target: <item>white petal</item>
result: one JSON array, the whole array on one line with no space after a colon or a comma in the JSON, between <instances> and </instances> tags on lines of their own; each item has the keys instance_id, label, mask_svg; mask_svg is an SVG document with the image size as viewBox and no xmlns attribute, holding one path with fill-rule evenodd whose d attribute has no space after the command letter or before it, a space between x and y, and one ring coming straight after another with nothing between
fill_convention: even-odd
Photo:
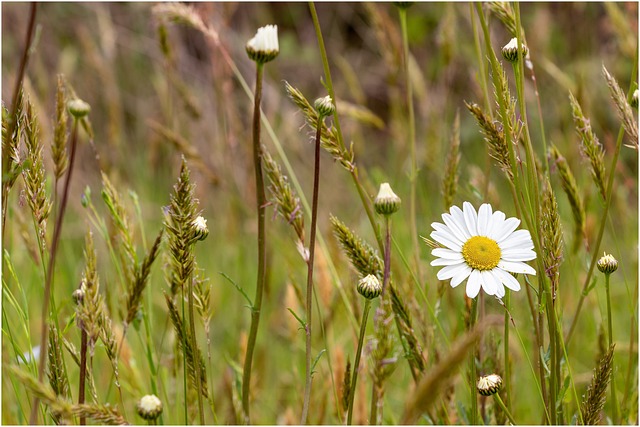
<instances>
[{"instance_id":1,"label":"white petal","mask_svg":"<svg viewBox=\"0 0 640 427\"><path fill-rule=\"evenodd\" d=\"M430 265L435 266L440 266L453 265L457 264L464 263L464 260L459 259L455 259L437 258L430 263Z\"/></svg>"},{"instance_id":2,"label":"white petal","mask_svg":"<svg viewBox=\"0 0 640 427\"><path fill-rule=\"evenodd\" d=\"M465 264L458 264L456 265L446 266L440 270L437 274L437 278L440 280L446 280L451 278L455 275L461 271L463 271L467 265Z\"/></svg>"},{"instance_id":3,"label":"white petal","mask_svg":"<svg viewBox=\"0 0 640 427\"><path fill-rule=\"evenodd\" d=\"M489 204L485 203L480 206L478 213L478 222L477 227L478 235L486 236L487 230L490 224L491 219L492 215L492 209Z\"/></svg>"},{"instance_id":4,"label":"white petal","mask_svg":"<svg viewBox=\"0 0 640 427\"><path fill-rule=\"evenodd\" d=\"M477 235L477 214L474 207L468 202L464 202L463 205L464 220L468 231L473 236Z\"/></svg>"},{"instance_id":5,"label":"white petal","mask_svg":"<svg viewBox=\"0 0 640 427\"><path fill-rule=\"evenodd\" d=\"M503 298L506 292L500 276L496 273L501 269L494 269L490 271L496 283L497 287L495 296L499 298Z\"/></svg>"},{"instance_id":6,"label":"white petal","mask_svg":"<svg viewBox=\"0 0 640 427\"><path fill-rule=\"evenodd\" d=\"M501 229L506 217L504 213L500 211L495 211L492 216L487 228L485 231L487 237L491 237L494 231Z\"/></svg>"},{"instance_id":7,"label":"white petal","mask_svg":"<svg viewBox=\"0 0 640 427\"><path fill-rule=\"evenodd\" d=\"M454 251L450 249L442 248L436 248L432 250L431 255L442 258L450 259L463 260L463 258L462 254L458 251Z\"/></svg>"},{"instance_id":8,"label":"white petal","mask_svg":"<svg viewBox=\"0 0 640 427\"><path fill-rule=\"evenodd\" d=\"M458 243L456 238L456 241L450 239L448 233L446 236L445 234L435 231L430 234L433 239L445 246L453 250L462 251L462 244Z\"/></svg>"},{"instance_id":9,"label":"white petal","mask_svg":"<svg viewBox=\"0 0 640 427\"><path fill-rule=\"evenodd\" d=\"M469 298L474 298L478 295L481 286L481 282L480 271L474 269L471 273L467 282L466 293Z\"/></svg>"},{"instance_id":10,"label":"white petal","mask_svg":"<svg viewBox=\"0 0 640 427\"><path fill-rule=\"evenodd\" d=\"M492 231L492 236L489 236L497 242L501 242L504 238L511 234L518 226L520 224L520 220L512 217L505 220L500 228L494 228Z\"/></svg>"},{"instance_id":11,"label":"white petal","mask_svg":"<svg viewBox=\"0 0 640 427\"><path fill-rule=\"evenodd\" d=\"M452 277L450 284L452 287L456 287L466 279L468 278L471 273L473 269L466 264L464 264L465 269L460 269L456 274L456 275Z\"/></svg>"},{"instance_id":12,"label":"white petal","mask_svg":"<svg viewBox=\"0 0 640 427\"><path fill-rule=\"evenodd\" d=\"M465 241L471 237L465 227L463 217L461 223L452 215L444 213L442 217L445 223L450 229L460 240ZM462 216L460 209L454 206L451 209L453 212L454 208L460 211L460 215Z\"/></svg>"},{"instance_id":13,"label":"white petal","mask_svg":"<svg viewBox=\"0 0 640 427\"><path fill-rule=\"evenodd\" d=\"M519 291L521 288L520 284L514 276L507 272L499 268L492 270L500 279L505 286L510 289L514 291Z\"/></svg>"},{"instance_id":14,"label":"white petal","mask_svg":"<svg viewBox=\"0 0 640 427\"><path fill-rule=\"evenodd\" d=\"M526 274L536 275L536 272L534 268L522 262L517 262L505 261L501 260L498 264L498 267L509 272L517 273Z\"/></svg>"},{"instance_id":15,"label":"white petal","mask_svg":"<svg viewBox=\"0 0 640 427\"><path fill-rule=\"evenodd\" d=\"M453 233L451 229L445 225L440 223L435 222L430 225L435 229L435 230L443 235L448 236L449 240L454 241L460 244L461 245L463 245L466 240L466 239L463 240L458 237L455 233Z\"/></svg>"},{"instance_id":16,"label":"white petal","mask_svg":"<svg viewBox=\"0 0 640 427\"><path fill-rule=\"evenodd\" d=\"M500 243L500 247L505 249L523 244L529 243L533 246L532 238L528 230L518 230L496 242Z\"/></svg>"},{"instance_id":17,"label":"white petal","mask_svg":"<svg viewBox=\"0 0 640 427\"><path fill-rule=\"evenodd\" d=\"M482 287L485 292L489 295L495 295L497 291L497 284L495 279L493 275L488 271L481 271L481 277Z\"/></svg>"},{"instance_id":18,"label":"white petal","mask_svg":"<svg viewBox=\"0 0 640 427\"><path fill-rule=\"evenodd\" d=\"M536 253L531 250L511 249L501 253L501 260L508 261L530 261L536 259Z\"/></svg>"}]
</instances>

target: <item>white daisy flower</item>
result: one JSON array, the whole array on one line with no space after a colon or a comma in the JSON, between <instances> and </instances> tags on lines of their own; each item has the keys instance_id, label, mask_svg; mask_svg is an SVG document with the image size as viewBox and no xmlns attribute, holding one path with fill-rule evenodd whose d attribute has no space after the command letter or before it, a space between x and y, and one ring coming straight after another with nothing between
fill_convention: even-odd
<instances>
[{"instance_id":1,"label":"white daisy flower","mask_svg":"<svg viewBox=\"0 0 640 427\"><path fill-rule=\"evenodd\" d=\"M252 60L262 63L268 62L274 59L279 53L279 45L277 29L277 25L268 25L258 29L256 35L247 42L246 47L246 51Z\"/></svg>"},{"instance_id":2,"label":"white daisy flower","mask_svg":"<svg viewBox=\"0 0 640 427\"><path fill-rule=\"evenodd\" d=\"M430 236L444 247L434 249L431 254L439 258L431 262L431 266L445 266L436 274L439 280L451 279L450 286L455 287L467 279L466 293L469 298L476 298L481 288L489 295L494 295L501 299L505 294L505 286L515 292L521 289L520 283L509 273L536 274L536 270L524 262L536 259L536 254L533 250L534 246L528 230L516 230L521 221L516 218L509 218L501 211L492 212L490 204L481 204L478 214L470 202L464 202L462 210L456 206L451 207L450 212L442 215L445 224L435 222L431 224L434 229Z\"/></svg>"}]
</instances>

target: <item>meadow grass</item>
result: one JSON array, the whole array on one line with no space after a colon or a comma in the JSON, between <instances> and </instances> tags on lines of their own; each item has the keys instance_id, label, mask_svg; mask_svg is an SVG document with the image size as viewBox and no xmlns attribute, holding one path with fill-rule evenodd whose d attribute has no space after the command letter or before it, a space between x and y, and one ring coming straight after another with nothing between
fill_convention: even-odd
<instances>
[{"instance_id":1,"label":"meadow grass","mask_svg":"<svg viewBox=\"0 0 640 427\"><path fill-rule=\"evenodd\" d=\"M2 190L2 423L193 424L638 424L638 117L631 98L637 87L637 3L526 4L491 2L487 3L300 3L22 4L2 4ZM498 298L481 291L475 299L464 295L471 279L454 288L439 278L432 251L442 246L431 233L444 212L463 203L490 204L530 232L536 275L516 274L520 289ZM277 24L277 45L270 38L246 45L260 27ZM382 198L384 182L399 196L392 211Z\"/></svg>"}]
</instances>

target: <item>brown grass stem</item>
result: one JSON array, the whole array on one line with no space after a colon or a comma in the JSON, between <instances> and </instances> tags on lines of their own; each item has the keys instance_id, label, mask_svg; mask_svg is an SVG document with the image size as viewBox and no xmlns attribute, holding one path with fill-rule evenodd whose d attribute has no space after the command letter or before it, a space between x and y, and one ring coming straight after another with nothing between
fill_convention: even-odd
<instances>
[{"instance_id":1,"label":"brown grass stem","mask_svg":"<svg viewBox=\"0 0 640 427\"><path fill-rule=\"evenodd\" d=\"M82 327L81 336L80 363L80 376L79 383L78 404L83 405L85 402L85 388L87 369L87 363L86 359L87 353L87 342L88 338L86 330ZM86 416L81 415L79 421L81 426L86 424Z\"/></svg>"},{"instance_id":2,"label":"brown grass stem","mask_svg":"<svg viewBox=\"0 0 640 427\"><path fill-rule=\"evenodd\" d=\"M264 287L266 279L266 269L267 261L265 228L266 198L261 160L260 133L260 107L262 91L263 63L256 62L256 82L254 100L253 129L253 156L255 172L257 212L258 216L258 271L255 297L251 311L251 323L247 346L247 350L244 363L242 391L242 406L246 424L250 424L250 414L249 401L252 361L257 337Z\"/></svg>"},{"instance_id":3,"label":"brown grass stem","mask_svg":"<svg viewBox=\"0 0 640 427\"><path fill-rule=\"evenodd\" d=\"M307 276L306 299L306 307L307 319L305 323L306 345L306 373L304 399L301 420L302 425L306 424L308 415L310 400L312 377L311 342L312 316L313 278L314 261L318 203L320 160L320 149L322 130L322 122L323 118L322 114L318 114L318 121L315 141L314 164L314 176L312 206L312 212L310 234L308 267Z\"/></svg>"},{"instance_id":4,"label":"brown grass stem","mask_svg":"<svg viewBox=\"0 0 640 427\"><path fill-rule=\"evenodd\" d=\"M78 119L74 119L71 137L71 145L69 165L68 170L63 189L62 197L56 219L53 237L51 244L50 256L46 276L41 317L41 336L40 349L41 349L38 366L38 381L42 382L43 380L46 362L46 356L48 353L48 323L47 321L51 296L52 292L55 261L58 250L63 220L68 200L70 184L73 170L77 145L78 131ZM35 396L30 417L30 424L35 424L37 420L37 411L39 404L39 399Z\"/></svg>"}]
</instances>

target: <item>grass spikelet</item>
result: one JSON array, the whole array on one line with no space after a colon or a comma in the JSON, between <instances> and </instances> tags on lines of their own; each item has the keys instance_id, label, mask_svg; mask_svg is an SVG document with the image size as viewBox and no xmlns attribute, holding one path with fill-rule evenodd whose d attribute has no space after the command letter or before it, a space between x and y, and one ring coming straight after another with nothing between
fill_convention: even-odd
<instances>
[{"instance_id":1,"label":"grass spikelet","mask_svg":"<svg viewBox=\"0 0 640 427\"><path fill-rule=\"evenodd\" d=\"M127 285L130 289L134 281L134 274L137 263L137 254L134 246L132 233L127 213L122 203L121 198L118 192L111 182L106 174L102 172L103 189L101 193L103 200L107 206L120 241L121 246L123 250L120 255L123 268L126 274Z\"/></svg>"},{"instance_id":2,"label":"grass spikelet","mask_svg":"<svg viewBox=\"0 0 640 427\"><path fill-rule=\"evenodd\" d=\"M458 366L464 361L472 347L480 338L485 329L490 326L499 325L502 319L495 316L491 316L486 318L463 336L459 338L452 344L451 349L444 357L423 376L412 395L408 400L401 423L404 424L415 424L419 416L426 411L435 403L437 398L444 387L449 381L451 376L455 373Z\"/></svg>"},{"instance_id":3,"label":"grass spikelet","mask_svg":"<svg viewBox=\"0 0 640 427\"><path fill-rule=\"evenodd\" d=\"M353 150L341 147L335 127L328 128L323 121L322 126L321 146L337 161L341 163L343 167L349 171L353 171L355 167ZM292 86L287 82L285 82L285 88L288 95L304 115L306 123L315 132L318 121L317 113L313 107L300 91Z\"/></svg>"},{"instance_id":4,"label":"grass spikelet","mask_svg":"<svg viewBox=\"0 0 640 427\"><path fill-rule=\"evenodd\" d=\"M615 344L610 346L607 352L599 361L596 367L585 397L582 403L582 410L584 421L584 425L599 425L601 420L601 412L604 407L606 399L606 393L611 376L613 366L612 365Z\"/></svg>"},{"instance_id":5,"label":"grass spikelet","mask_svg":"<svg viewBox=\"0 0 640 427\"><path fill-rule=\"evenodd\" d=\"M346 364L345 369L341 391L341 402L342 416L346 421L346 414L348 409L350 398L350 393L354 391L351 390L351 363L349 357Z\"/></svg>"},{"instance_id":6,"label":"grass spikelet","mask_svg":"<svg viewBox=\"0 0 640 427\"><path fill-rule=\"evenodd\" d=\"M85 417L94 421L99 424L110 425L127 425L129 424L116 408L109 406L111 405L87 404L83 404L79 405L72 405L71 410L74 416Z\"/></svg>"},{"instance_id":7,"label":"grass spikelet","mask_svg":"<svg viewBox=\"0 0 640 427\"><path fill-rule=\"evenodd\" d=\"M298 196L289 183L288 177L282 173L281 167L275 161L263 145L262 153L264 170L270 182L269 189L278 212L288 224L290 224L294 229L299 241L304 245L304 221L303 210Z\"/></svg>"},{"instance_id":8,"label":"grass spikelet","mask_svg":"<svg viewBox=\"0 0 640 427\"><path fill-rule=\"evenodd\" d=\"M603 65L602 69L610 91L610 95L616 106L616 110L630 139L632 144L627 146L629 146L638 150L638 125L635 118L636 117L631 108L624 93L616 80Z\"/></svg>"},{"instance_id":9,"label":"grass spikelet","mask_svg":"<svg viewBox=\"0 0 640 427\"><path fill-rule=\"evenodd\" d=\"M547 180L543 188L541 208L541 223L543 254L543 261L546 273L550 279L553 298L555 300L559 282L559 269L563 256L562 233L556 199L549 181Z\"/></svg>"},{"instance_id":10,"label":"grass spikelet","mask_svg":"<svg viewBox=\"0 0 640 427\"><path fill-rule=\"evenodd\" d=\"M206 32L207 28L201 18L192 7L181 3L164 3L154 6L152 10L153 13L157 18L171 22L175 24L188 26L201 31Z\"/></svg>"},{"instance_id":11,"label":"grass spikelet","mask_svg":"<svg viewBox=\"0 0 640 427\"><path fill-rule=\"evenodd\" d=\"M155 240L153 245L141 265L136 266L133 284L128 290L127 299L127 314L125 320L125 324L127 325L131 323L135 317L139 309L143 293L146 286L151 269L151 267L158 255L163 234L163 230L161 230Z\"/></svg>"},{"instance_id":12,"label":"grass spikelet","mask_svg":"<svg viewBox=\"0 0 640 427\"><path fill-rule=\"evenodd\" d=\"M196 217L196 205L194 195L194 186L190 181L190 172L187 166L186 160L183 156L179 179L175 185L168 210L165 216L165 226L167 230L171 260L171 287L172 295L176 294L180 288L187 287L194 270L195 259L192 248L192 223Z\"/></svg>"},{"instance_id":13,"label":"grass spikelet","mask_svg":"<svg viewBox=\"0 0 640 427\"><path fill-rule=\"evenodd\" d=\"M80 322L81 328L87 333L89 342L88 343L91 354L93 354L95 343L99 337L100 333L100 318L103 307L103 297L99 292L99 279L97 273L97 262L93 239L91 231L88 231L85 238L85 268L80 288L83 293L82 301L77 307L77 318Z\"/></svg>"},{"instance_id":14,"label":"grass spikelet","mask_svg":"<svg viewBox=\"0 0 640 427\"><path fill-rule=\"evenodd\" d=\"M23 89L19 91L15 111L15 117L10 117L10 112L5 108L3 108L2 121L2 146L3 168L3 173L6 174L17 166L20 162L19 146L24 125L24 116L23 112L24 106L24 96ZM13 182L3 179L3 183L11 187ZM13 127L11 122L15 120Z\"/></svg>"},{"instance_id":15,"label":"grass spikelet","mask_svg":"<svg viewBox=\"0 0 640 427\"><path fill-rule=\"evenodd\" d=\"M70 398L70 391L68 378L64 361L62 349L60 341L59 332L55 325L51 325L50 328L49 339L48 356L49 360L47 365L48 367L48 373L49 383L57 396L61 396L64 398Z\"/></svg>"},{"instance_id":16,"label":"grass spikelet","mask_svg":"<svg viewBox=\"0 0 640 427\"><path fill-rule=\"evenodd\" d=\"M488 115L484 113L479 105L474 103L469 104L465 102L465 104L476 120L482 132L485 136L485 140L489 148L489 154L497 161L498 165L506 175L509 180L513 180L509 158L509 153L505 138L502 129L497 126L495 122L492 121Z\"/></svg>"},{"instance_id":17,"label":"grass spikelet","mask_svg":"<svg viewBox=\"0 0 640 427\"><path fill-rule=\"evenodd\" d=\"M204 361L197 346L193 341L190 333L186 330L177 308L171 297L165 293L164 294L169 311L170 318L179 339L178 343L181 349L183 349L186 359L186 367L189 380L193 389L198 390L196 375L198 369L196 365L196 360L198 360L200 365L199 369L200 375L200 392L204 397L208 397L208 393Z\"/></svg>"},{"instance_id":18,"label":"grass spikelet","mask_svg":"<svg viewBox=\"0 0 640 427\"><path fill-rule=\"evenodd\" d=\"M515 16L513 10L511 6L508 2L496 1L493 1L485 3L486 6L506 28L509 32L512 37L516 37L517 29Z\"/></svg>"},{"instance_id":19,"label":"grass spikelet","mask_svg":"<svg viewBox=\"0 0 640 427\"><path fill-rule=\"evenodd\" d=\"M390 294L392 306L395 316L396 325L400 335L406 358L409 364L413 378L416 380L421 377L425 370L426 365L421 346L413 328L411 316L396 289L394 286L390 286Z\"/></svg>"},{"instance_id":20,"label":"grass spikelet","mask_svg":"<svg viewBox=\"0 0 640 427\"><path fill-rule=\"evenodd\" d=\"M446 211L452 206L454 197L456 195L458 183L458 168L461 156L459 152L460 142L460 122L459 111L457 111L454 121L452 137L450 141L449 150L446 161L443 183L443 189L444 207Z\"/></svg>"},{"instance_id":21,"label":"grass spikelet","mask_svg":"<svg viewBox=\"0 0 640 427\"><path fill-rule=\"evenodd\" d=\"M160 124L150 119L147 123L150 127L167 141L189 161L190 161L197 170L207 177L209 182L214 185L218 184L219 178L209 165L205 161L200 154L200 153L191 143L181 136Z\"/></svg>"},{"instance_id":22,"label":"grass spikelet","mask_svg":"<svg viewBox=\"0 0 640 427\"><path fill-rule=\"evenodd\" d=\"M66 105L65 88L64 76L58 74L58 79L56 95L56 109L55 126L53 142L51 147L54 166L54 177L58 180L62 177L68 166L68 158L66 149L66 145L68 134L67 124L68 120Z\"/></svg>"},{"instance_id":23,"label":"grass spikelet","mask_svg":"<svg viewBox=\"0 0 640 427\"><path fill-rule=\"evenodd\" d=\"M353 267L364 277L370 274L376 275L380 280L382 277L382 262L374 249L360 238L335 216L331 215L330 220L334 229L334 233L340 242Z\"/></svg>"},{"instance_id":24,"label":"grass spikelet","mask_svg":"<svg viewBox=\"0 0 640 427\"><path fill-rule=\"evenodd\" d=\"M571 105L573 118L576 131L581 140L581 150L588 158L590 162L590 168L592 177L603 199L606 200L605 183L605 177L604 154L602 147L597 137L592 130L589 120L584 115L580 105L571 92L569 96Z\"/></svg>"},{"instance_id":25,"label":"grass spikelet","mask_svg":"<svg viewBox=\"0 0 640 427\"><path fill-rule=\"evenodd\" d=\"M25 139L27 152L26 157L27 167L23 169L22 173L26 188L26 194L28 203L33 215L34 220L39 242L41 246L40 251L42 254L46 249L46 222L51 210L51 203L46 193L46 181L43 157L43 147L40 137L40 131L36 116L31 102L27 101L26 105L24 129L25 133Z\"/></svg>"},{"instance_id":26,"label":"grass spikelet","mask_svg":"<svg viewBox=\"0 0 640 427\"><path fill-rule=\"evenodd\" d=\"M553 144L550 148L550 153L556 165L560 178L562 187L568 198L572 211L574 222L574 236L573 253L577 252L582 241L586 242L586 215L583 201L579 191L573 174L566 159L560 153Z\"/></svg>"}]
</instances>

